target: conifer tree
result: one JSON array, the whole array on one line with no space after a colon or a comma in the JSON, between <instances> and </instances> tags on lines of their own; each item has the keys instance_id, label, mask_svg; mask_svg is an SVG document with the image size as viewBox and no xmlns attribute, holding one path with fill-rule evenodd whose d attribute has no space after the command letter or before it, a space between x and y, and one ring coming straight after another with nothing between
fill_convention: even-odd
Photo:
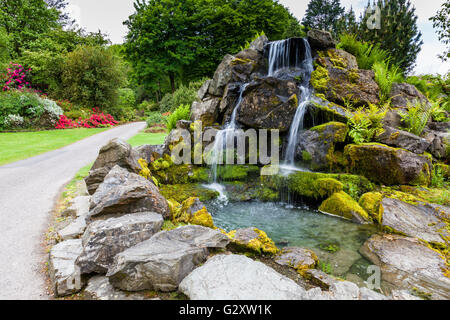
<instances>
[{"instance_id":1,"label":"conifer tree","mask_svg":"<svg viewBox=\"0 0 450 320\"><path fill-rule=\"evenodd\" d=\"M311 0L309 4L305 15L301 23L308 28L312 28L330 31L334 36L337 36L339 32L340 20L343 16L346 10L341 6L340 0Z\"/></svg>"}]
</instances>

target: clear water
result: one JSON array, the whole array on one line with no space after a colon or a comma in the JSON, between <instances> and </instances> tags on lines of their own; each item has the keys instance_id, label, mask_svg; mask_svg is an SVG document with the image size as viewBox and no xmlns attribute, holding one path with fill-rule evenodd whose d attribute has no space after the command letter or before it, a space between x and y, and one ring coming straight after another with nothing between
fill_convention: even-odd
<instances>
[{"instance_id":1,"label":"clear water","mask_svg":"<svg viewBox=\"0 0 450 320\"><path fill-rule=\"evenodd\" d=\"M362 281L367 279L366 269L369 264L358 252L363 243L376 231L373 227L358 225L346 220L312 211L306 208L299 208L277 203L246 202L226 203L213 201L207 204L208 210L212 213L215 225L228 231L241 228L255 227L264 231L274 240L278 247L295 246L311 249L316 253L320 261L331 266L331 274L346 278L350 279L361 278L359 285L364 285ZM335 253L323 249L332 246L339 248Z\"/></svg>"}]
</instances>

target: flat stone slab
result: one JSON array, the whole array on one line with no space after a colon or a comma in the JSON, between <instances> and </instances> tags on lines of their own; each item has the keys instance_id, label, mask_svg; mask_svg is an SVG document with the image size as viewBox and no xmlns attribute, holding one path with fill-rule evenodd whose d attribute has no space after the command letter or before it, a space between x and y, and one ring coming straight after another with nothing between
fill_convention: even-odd
<instances>
[{"instance_id":1,"label":"flat stone slab","mask_svg":"<svg viewBox=\"0 0 450 320\"><path fill-rule=\"evenodd\" d=\"M82 216L77 218L71 223L63 229L59 231L58 232L59 237L64 240L75 239L80 237L84 232L86 228L86 216Z\"/></svg>"},{"instance_id":2,"label":"flat stone slab","mask_svg":"<svg viewBox=\"0 0 450 320\"><path fill-rule=\"evenodd\" d=\"M104 276L93 276L88 282L88 284L84 291L85 297L89 300L144 300L143 296L136 294L128 294L120 290L115 289L109 282L108 278Z\"/></svg>"},{"instance_id":3,"label":"flat stone slab","mask_svg":"<svg viewBox=\"0 0 450 320\"><path fill-rule=\"evenodd\" d=\"M291 267L298 270L309 269L314 268L318 262L318 259L315 253L311 250L298 247L289 247L287 248L283 248L279 254L274 257L275 262L279 264Z\"/></svg>"},{"instance_id":4,"label":"flat stone slab","mask_svg":"<svg viewBox=\"0 0 450 320\"><path fill-rule=\"evenodd\" d=\"M107 220L101 220L92 222L88 227L82 238L83 250L80 256L77 260L77 264L80 268L82 274L95 272L100 273L106 273L113 261L115 255L141 242L149 239L155 234L160 231L164 221L161 215L153 212L138 213L125 215L118 218L111 218Z\"/></svg>"},{"instance_id":5,"label":"flat stone slab","mask_svg":"<svg viewBox=\"0 0 450 320\"><path fill-rule=\"evenodd\" d=\"M83 283L79 268L76 266L75 261L82 252L82 242L80 238L75 240L68 240L57 244L50 250L49 257L49 272L55 296L63 296L75 293L81 290Z\"/></svg>"},{"instance_id":6,"label":"flat stone slab","mask_svg":"<svg viewBox=\"0 0 450 320\"><path fill-rule=\"evenodd\" d=\"M192 300L302 300L305 294L305 290L293 281L260 262L257 262L242 255L217 255L208 260L204 265L196 269L185 278L179 286L179 290L186 295Z\"/></svg>"},{"instance_id":7,"label":"flat stone slab","mask_svg":"<svg viewBox=\"0 0 450 320\"><path fill-rule=\"evenodd\" d=\"M76 217L87 216L89 212L90 204L90 196L80 196L75 198L71 201L71 205L63 212L63 216L71 216Z\"/></svg>"},{"instance_id":8,"label":"flat stone slab","mask_svg":"<svg viewBox=\"0 0 450 320\"><path fill-rule=\"evenodd\" d=\"M143 242L116 255L114 261L107 274L112 285L117 288L128 291L154 290L158 290L166 292L176 290L180 282L198 265L206 260L208 256L208 248L225 248L230 241L228 237L220 232L209 228L191 225L168 231L164 231L157 234L148 240Z\"/></svg>"},{"instance_id":9,"label":"flat stone slab","mask_svg":"<svg viewBox=\"0 0 450 320\"><path fill-rule=\"evenodd\" d=\"M324 291L319 288L315 288L311 289L306 292L305 300L378 300L376 301L385 300L389 300L389 298L381 294L369 289L363 287L359 288L356 284L348 281L338 281L330 285L329 291Z\"/></svg>"},{"instance_id":10,"label":"flat stone slab","mask_svg":"<svg viewBox=\"0 0 450 320\"><path fill-rule=\"evenodd\" d=\"M382 204L384 211L382 225L390 228L405 235L422 239L426 241L440 243L445 243L444 239L440 236L441 232L445 232L445 224L439 219L437 210L431 206L427 205L413 205L396 199L384 198Z\"/></svg>"},{"instance_id":11,"label":"flat stone slab","mask_svg":"<svg viewBox=\"0 0 450 320\"><path fill-rule=\"evenodd\" d=\"M417 239L404 237L395 235L374 235L361 247L360 252L369 260L381 268L382 279L392 285L397 289L409 289L416 288L424 292L432 294L432 299L450 299L450 279L445 276L443 272L447 267L446 267L444 258L437 252L427 247Z\"/></svg>"}]
</instances>

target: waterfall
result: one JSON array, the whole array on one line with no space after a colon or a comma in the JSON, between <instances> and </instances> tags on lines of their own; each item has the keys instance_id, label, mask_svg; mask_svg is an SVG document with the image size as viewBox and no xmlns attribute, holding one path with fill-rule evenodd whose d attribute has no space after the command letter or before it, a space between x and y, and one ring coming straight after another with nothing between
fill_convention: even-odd
<instances>
[{"instance_id":1,"label":"waterfall","mask_svg":"<svg viewBox=\"0 0 450 320\"><path fill-rule=\"evenodd\" d=\"M302 63L301 70L302 68L302 82L299 87L301 92L301 97L299 100L299 104L289 132L288 145L286 152L285 159L288 164L292 166L294 165L296 148L298 141L298 134L299 130L303 129L303 121L306 110L312 94L312 90L310 86L311 74L314 71L313 62L310 45L306 39L303 39L306 49L305 58Z\"/></svg>"},{"instance_id":2,"label":"waterfall","mask_svg":"<svg viewBox=\"0 0 450 320\"><path fill-rule=\"evenodd\" d=\"M299 68L301 67L299 63L300 59L300 55L299 46L294 42L299 40L294 38L295 39L289 39L276 41L269 43L269 53L268 58L269 62L268 75L270 77L274 77L278 71L285 69L294 68Z\"/></svg>"}]
</instances>

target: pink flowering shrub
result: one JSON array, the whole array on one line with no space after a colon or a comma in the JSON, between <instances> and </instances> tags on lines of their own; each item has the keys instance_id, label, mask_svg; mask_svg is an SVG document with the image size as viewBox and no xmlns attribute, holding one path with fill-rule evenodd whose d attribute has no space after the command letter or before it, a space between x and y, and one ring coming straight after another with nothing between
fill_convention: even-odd
<instances>
[{"instance_id":1,"label":"pink flowering shrub","mask_svg":"<svg viewBox=\"0 0 450 320\"><path fill-rule=\"evenodd\" d=\"M97 108L93 108L92 111L93 112L89 118L85 119L80 118L76 121L73 120L64 115L61 115L59 120L55 127L57 129L62 129L85 128L99 128L103 127L114 126L118 124L118 123L111 114L105 114Z\"/></svg>"},{"instance_id":2,"label":"pink flowering shrub","mask_svg":"<svg viewBox=\"0 0 450 320\"><path fill-rule=\"evenodd\" d=\"M31 69L25 69L22 65L10 62L10 67L7 68L6 79L3 87L3 91L8 91L12 89L19 89L19 90L31 87Z\"/></svg>"}]
</instances>

